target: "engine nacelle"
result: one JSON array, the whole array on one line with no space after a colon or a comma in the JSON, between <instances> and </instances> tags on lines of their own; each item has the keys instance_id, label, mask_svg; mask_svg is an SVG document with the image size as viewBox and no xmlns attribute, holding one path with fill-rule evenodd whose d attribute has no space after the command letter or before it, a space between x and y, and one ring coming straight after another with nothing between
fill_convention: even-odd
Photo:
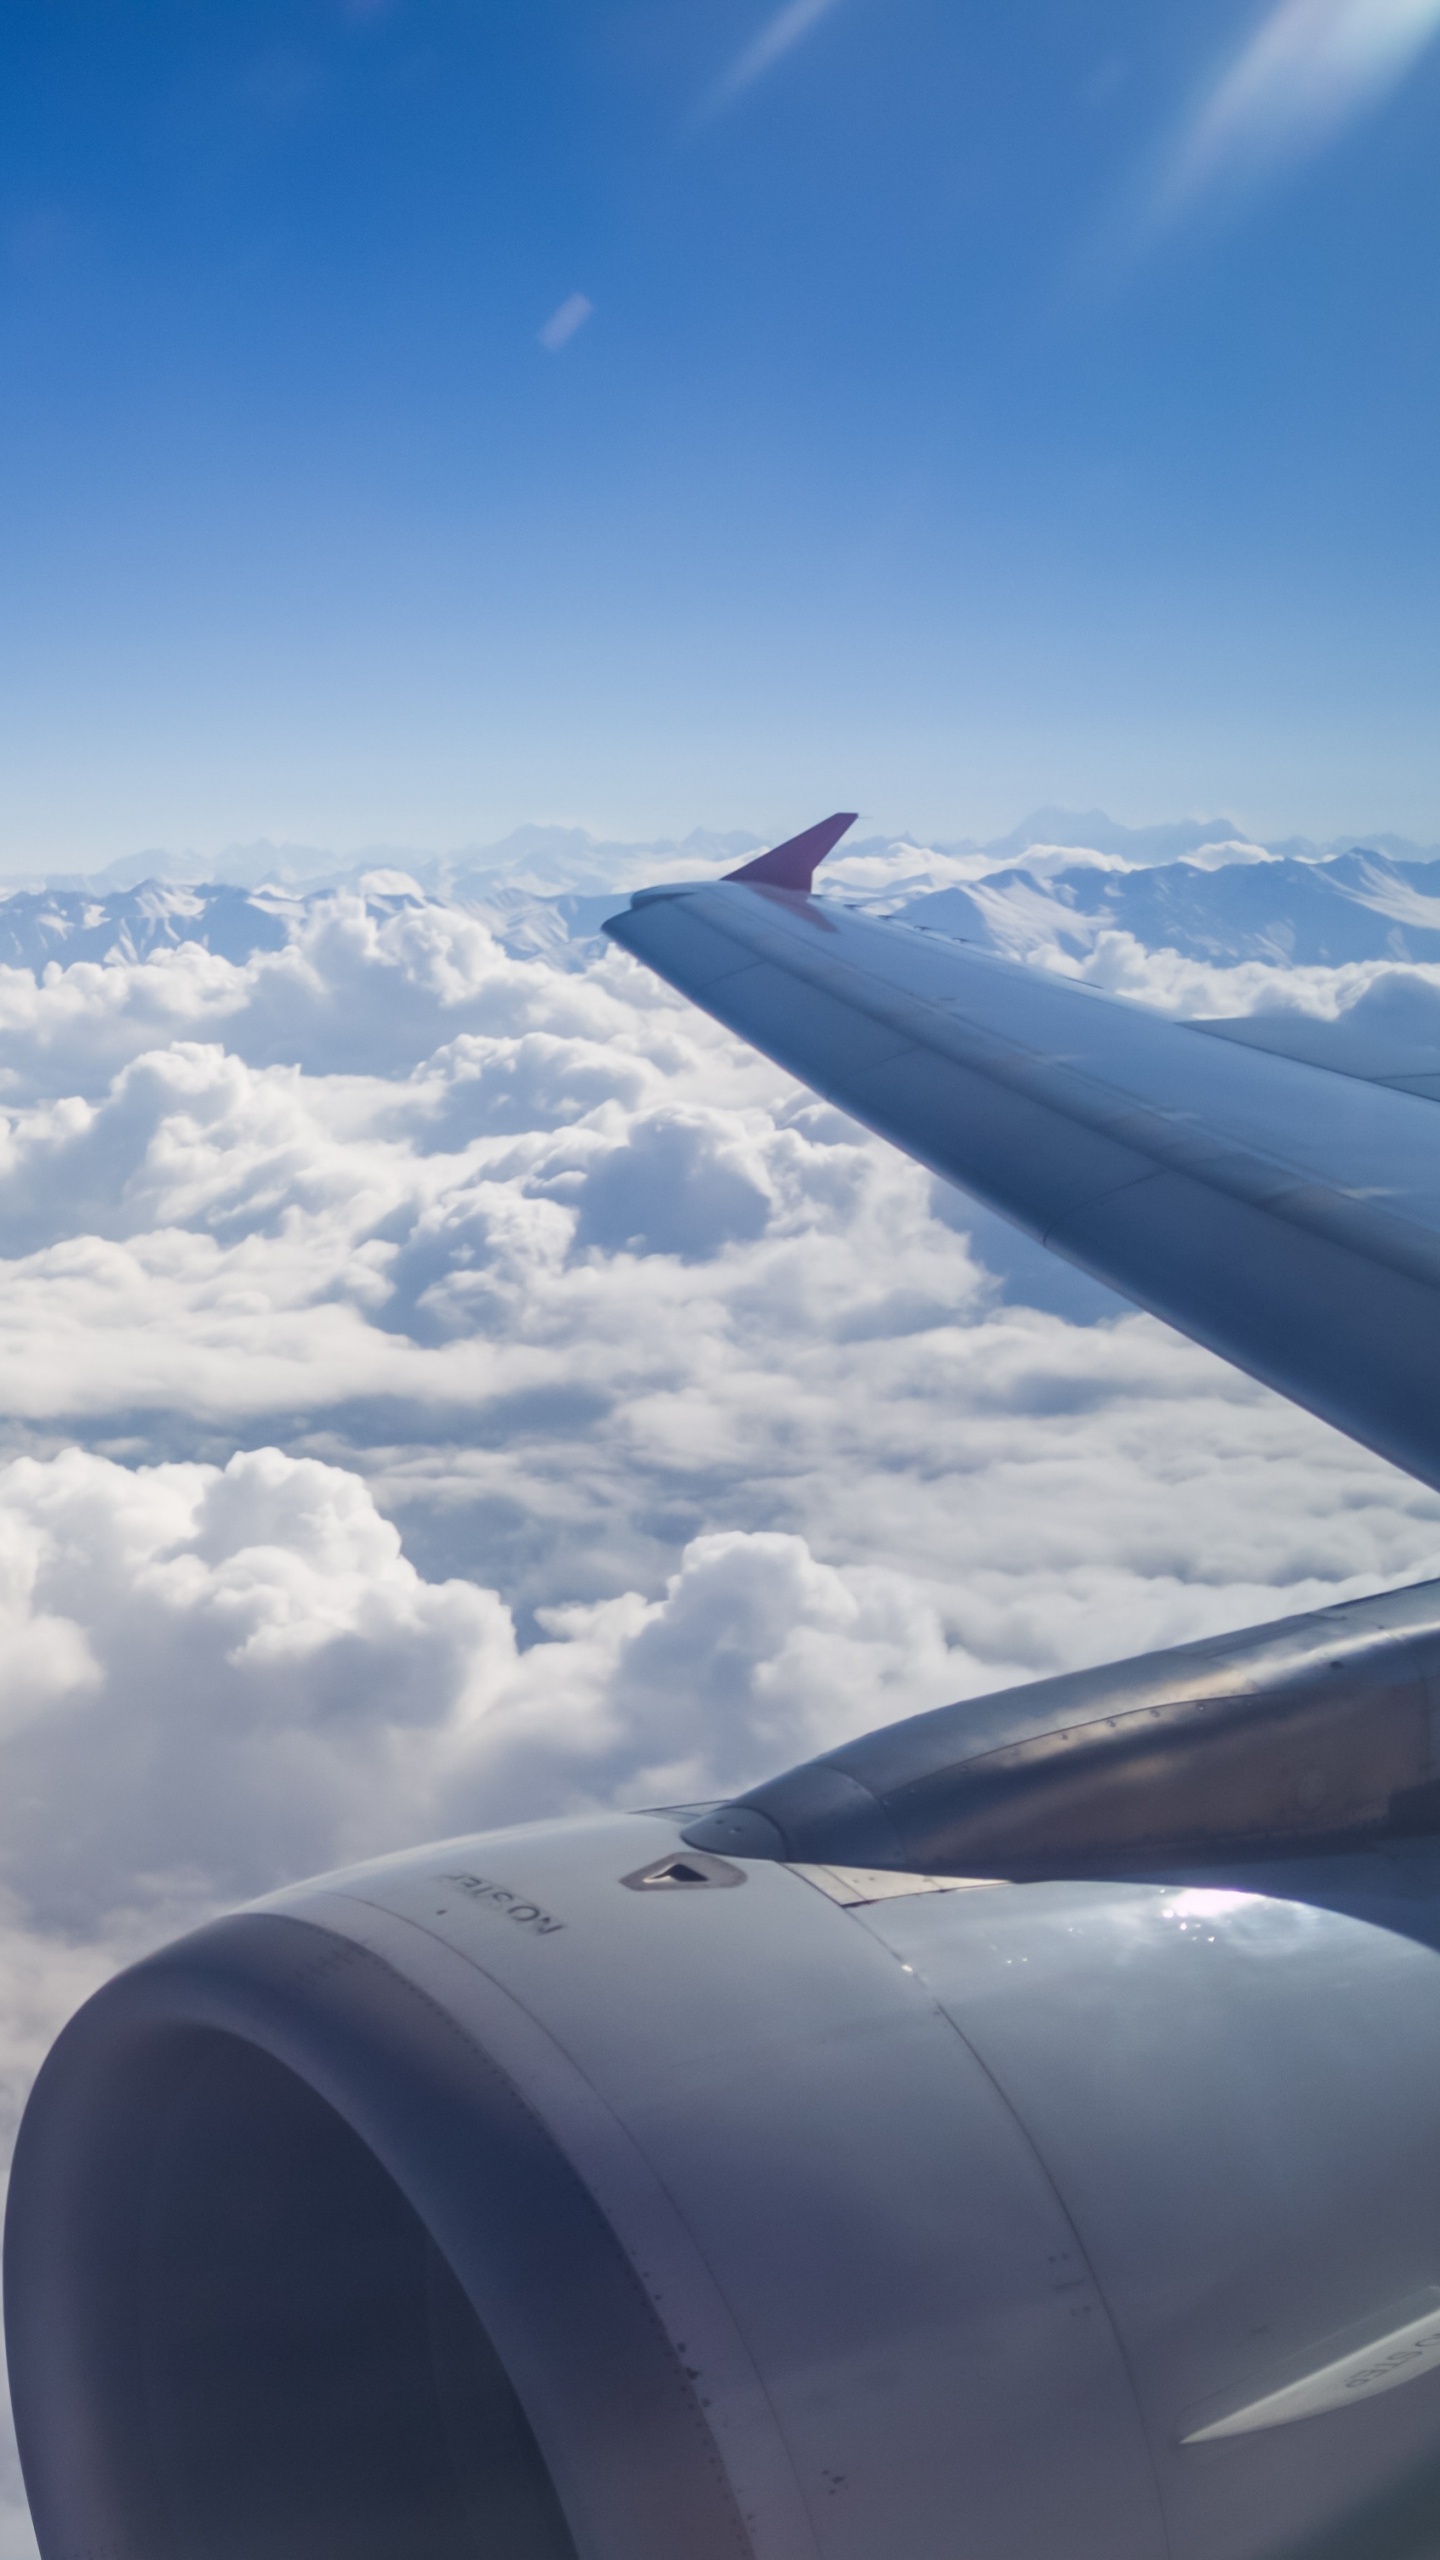
<instances>
[{"instance_id":1,"label":"engine nacelle","mask_svg":"<svg viewBox=\"0 0 1440 2560\"><path fill-rule=\"evenodd\" d=\"M1434 1846L1388 1852L1393 1924L1217 1886L1075 1881L987 1884L719 1858L684 1846L680 1818L639 1815L535 1827L410 1853L294 1890L200 1932L115 1979L71 2022L40 2077L19 2138L6 2242L7 2325L20 2446L44 2560L918 2560L1260 2560L1260 2555L1420 2554L1440 2541L1440 1957L1423 1941L1437 1914Z\"/></svg>"}]
</instances>

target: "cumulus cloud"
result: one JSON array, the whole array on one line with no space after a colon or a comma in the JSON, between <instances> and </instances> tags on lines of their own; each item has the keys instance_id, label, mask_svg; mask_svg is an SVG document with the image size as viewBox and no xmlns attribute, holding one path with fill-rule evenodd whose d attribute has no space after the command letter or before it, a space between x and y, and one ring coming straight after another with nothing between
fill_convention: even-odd
<instances>
[{"instance_id":1,"label":"cumulus cloud","mask_svg":"<svg viewBox=\"0 0 1440 2560\"><path fill-rule=\"evenodd\" d=\"M634 1592L540 1612L538 1640L522 1647L506 1601L472 1580L422 1578L357 1473L267 1448L235 1455L224 1467L182 1462L136 1469L72 1448L51 1461L16 1460L0 1473L0 1636L8 1668L1 1742L8 1768L0 1847L6 1889L44 1931L124 1932L139 1902L200 1909L351 1855L529 1811L540 1801L590 1803L721 1792L861 1715L886 1693L928 1695L976 1672L936 1605L891 1573L822 1565L794 1534L728 1532L691 1540L653 1600Z\"/></svg>"},{"instance_id":2,"label":"cumulus cloud","mask_svg":"<svg viewBox=\"0 0 1440 2560\"><path fill-rule=\"evenodd\" d=\"M892 1556L940 1587L968 1570L969 1512L953 1497L994 1414L1015 1447L1089 1416L1099 1470L1107 1415L1173 1395L1203 1411L1206 1446L1255 1409L1278 1439L1315 1431L1170 1337L1100 1298L1110 1325L1056 1323L1035 1307L1037 1259L723 1034L614 950L593 951L583 967L512 958L475 916L384 884L313 898L282 947L222 958L196 945L0 978L0 1390L13 1448L47 1454L68 1436L129 1463L226 1457L267 1441L355 1469L400 1524L418 1563L501 1590L528 1642L536 1609L662 1587L688 1538L738 1528L795 1534L845 1568ZM1040 891L1006 913L1020 954L1173 1011L1225 1012L1291 1003L1326 1012L1397 980L1377 963L1336 970L1214 965L1105 928L1061 946Z\"/></svg>"},{"instance_id":3,"label":"cumulus cloud","mask_svg":"<svg viewBox=\"0 0 1440 2560\"><path fill-rule=\"evenodd\" d=\"M1285 964L1258 960L1219 965L1167 948L1148 950L1132 933L1100 927L1089 952L1079 958L1046 943L1043 963L1106 991L1182 1018L1290 1010L1334 1022L1363 1003L1391 1003L1397 980L1418 991L1413 1000L1433 1020L1428 999L1440 997L1440 965L1432 963L1399 968L1394 961L1356 961L1333 966Z\"/></svg>"},{"instance_id":4,"label":"cumulus cloud","mask_svg":"<svg viewBox=\"0 0 1440 2560\"><path fill-rule=\"evenodd\" d=\"M569 1807L684 1800L730 1791L873 1723L1014 1680L1306 1606L1437 1566L1440 1502L1019 1242L742 1047L608 946L517 959L478 915L390 877L299 900L275 933L0 970L0 2096L11 2122L49 2035L109 1966L216 1907L351 1855ZM1220 967L1106 928L1060 943L1034 907L1019 954L1175 1011L1344 1010L1415 1037L1440 1007L1440 972ZM18 2506L0 2530L0 2560L27 2548Z\"/></svg>"}]
</instances>

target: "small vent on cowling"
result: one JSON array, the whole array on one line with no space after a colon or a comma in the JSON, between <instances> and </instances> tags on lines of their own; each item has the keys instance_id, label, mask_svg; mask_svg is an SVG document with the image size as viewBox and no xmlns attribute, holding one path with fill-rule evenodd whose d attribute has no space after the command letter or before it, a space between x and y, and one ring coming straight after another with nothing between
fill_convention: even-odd
<instances>
[{"instance_id":1,"label":"small vent on cowling","mask_svg":"<svg viewBox=\"0 0 1440 2560\"><path fill-rule=\"evenodd\" d=\"M688 1849L671 1855L620 1879L624 1886L635 1891L693 1891L697 1889L736 1886L746 1881L743 1870L721 1858Z\"/></svg>"}]
</instances>

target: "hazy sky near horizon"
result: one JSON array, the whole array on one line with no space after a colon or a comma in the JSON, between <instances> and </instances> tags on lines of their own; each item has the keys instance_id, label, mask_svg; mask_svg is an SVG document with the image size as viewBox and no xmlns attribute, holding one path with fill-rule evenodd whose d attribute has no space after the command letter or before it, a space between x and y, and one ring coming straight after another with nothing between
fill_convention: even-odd
<instances>
[{"instance_id":1,"label":"hazy sky near horizon","mask_svg":"<svg viewBox=\"0 0 1440 2560\"><path fill-rule=\"evenodd\" d=\"M524 11L460 0L13 1L0 28L0 868L99 863L144 845L210 847L263 834L338 847L460 844L545 818L626 834L799 824L838 801L929 835L993 832L1039 801L1105 805L1129 820L1224 808L1253 830L1440 829L1432 702L1440 663L1436 618L1440 9L1433 0L1211 0L1160 13L1129 0L1021 0L1004 12L925 0L536 0Z\"/></svg>"}]
</instances>

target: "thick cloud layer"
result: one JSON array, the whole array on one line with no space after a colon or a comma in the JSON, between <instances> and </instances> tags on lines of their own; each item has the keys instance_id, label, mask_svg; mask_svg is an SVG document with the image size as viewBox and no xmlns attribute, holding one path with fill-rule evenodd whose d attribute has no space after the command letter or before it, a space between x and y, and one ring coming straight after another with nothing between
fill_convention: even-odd
<instances>
[{"instance_id":1,"label":"thick cloud layer","mask_svg":"<svg viewBox=\"0 0 1440 2560\"><path fill-rule=\"evenodd\" d=\"M1274 1614L1440 1566L1440 1502L1023 1244L744 1051L611 948L584 942L518 958L477 914L389 881L268 904L251 944L227 907L224 951L186 938L0 972L0 1764L0 2066L10 2118L54 2027L112 1962L223 1903L353 1854L574 1805L688 1799L731 1789L870 1724L1007 1681ZM1036 939L1030 955L1174 1010L1374 1006L1426 1037L1440 1010L1430 970L1209 959L1161 948L1102 918L1087 939ZM15 2502L0 2556L29 2547Z\"/></svg>"}]
</instances>

